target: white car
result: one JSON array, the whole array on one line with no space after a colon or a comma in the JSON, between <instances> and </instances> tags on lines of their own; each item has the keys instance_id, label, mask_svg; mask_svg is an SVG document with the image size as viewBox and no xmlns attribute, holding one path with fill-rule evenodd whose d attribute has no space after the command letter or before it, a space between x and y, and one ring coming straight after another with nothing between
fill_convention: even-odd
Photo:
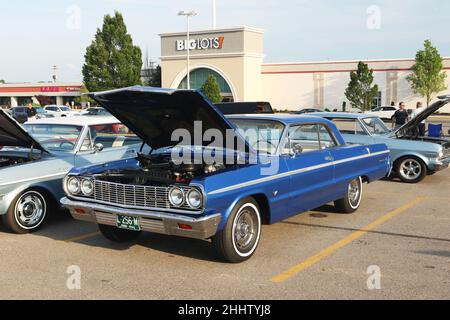
<instances>
[{"instance_id":1,"label":"white car","mask_svg":"<svg viewBox=\"0 0 450 320\"><path fill-rule=\"evenodd\" d=\"M366 114L378 117L385 120L391 120L395 113L398 109L398 107L394 106L380 106L382 107L378 107L368 112L365 112L365 115Z\"/></svg>"},{"instance_id":2,"label":"white car","mask_svg":"<svg viewBox=\"0 0 450 320\"><path fill-rule=\"evenodd\" d=\"M80 112L78 111L73 110L69 107L65 106L52 105L48 105L44 107L44 109L47 113L52 115L55 117L66 117L71 116L80 115Z\"/></svg>"}]
</instances>

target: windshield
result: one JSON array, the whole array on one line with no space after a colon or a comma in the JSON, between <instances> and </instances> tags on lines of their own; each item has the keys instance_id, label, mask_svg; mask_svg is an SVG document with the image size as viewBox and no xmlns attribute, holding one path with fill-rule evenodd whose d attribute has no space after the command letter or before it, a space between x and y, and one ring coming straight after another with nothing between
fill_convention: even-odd
<instances>
[{"instance_id":1,"label":"windshield","mask_svg":"<svg viewBox=\"0 0 450 320\"><path fill-rule=\"evenodd\" d=\"M60 107L61 110L67 112L67 111L71 111L72 110L68 107Z\"/></svg>"},{"instance_id":2,"label":"windshield","mask_svg":"<svg viewBox=\"0 0 450 320\"><path fill-rule=\"evenodd\" d=\"M367 118L361 119L366 128L371 135L381 135L390 133L390 131L384 123L380 118L372 117L371 118Z\"/></svg>"},{"instance_id":3,"label":"windshield","mask_svg":"<svg viewBox=\"0 0 450 320\"><path fill-rule=\"evenodd\" d=\"M48 150L55 151L59 151L70 152L74 150L83 128L82 126L61 125L45 124L25 124L24 126L28 133L34 137L42 146Z\"/></svg>"},{"instance_id":4,"label":"windshield","mask_svg":"<svg viewBox=\"0 0 450 320\"><path fill-rule=\"evenodd\" d=\"M238 131L245 139L257 152L261 152L273 155L277 150L285 128L283 124L277 121L252 119L230 119L231 122L237 127Z\"/></svg>"}]
</instances>

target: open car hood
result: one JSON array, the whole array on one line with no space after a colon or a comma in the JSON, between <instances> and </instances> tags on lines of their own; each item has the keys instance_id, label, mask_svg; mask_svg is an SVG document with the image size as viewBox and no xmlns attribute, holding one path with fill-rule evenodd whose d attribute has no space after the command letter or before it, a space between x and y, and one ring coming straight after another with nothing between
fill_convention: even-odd
<instances>
[{"instance_id":1,"label":"open car hood","mask_svg":"<svg viewBox=\"0 0 450 320\"><path fill-rule=\"evenodd\" d=\"M38 149L44 152L48 152L44 147L29 134L27 133L25 129L3 110L0 110L0 146L17 147L25 148L30 149Z\"/></svg>"},{"instance_id":2,"label":"open car hood","mask_svg":"<svg viewBox=\"0 0 450 320\"><path fill-rule=\"evenodd\" d=\"M126 88L89 94L90 97L96 101L129 128L153 149L159 149L165 147L177 145L179 141L172 141L172 133L178 129L185 129L190 133L191 139L196 138L200 141L193 141L191 145L204 146L210 145L212 141L204 141L203 136L206 130L211 129L219 130L225 139L227 130L236 130L233 126L199 91L187 90L176 90L137 86ZM194 135L194 124L197 120L202 122L201 138ZM246 151L250 149L242 137L235 133L237 137L243 141L246 147Z\"/></svg>"},{"instance_id":3,"label":"open car hood","mask_svg":"<svg viewBox=\"0 0 450 320\"><path fill-rule=\"evenodd\" d=\"M399 136L403 136L408 134L408 132L414 132L418 131L418 127L421 122L425 120L434 113L450 102L450 95L438 96L439 101L434 103L414 118L396 130L392 132L392 135Z\"/></svg>"}]
</instances>

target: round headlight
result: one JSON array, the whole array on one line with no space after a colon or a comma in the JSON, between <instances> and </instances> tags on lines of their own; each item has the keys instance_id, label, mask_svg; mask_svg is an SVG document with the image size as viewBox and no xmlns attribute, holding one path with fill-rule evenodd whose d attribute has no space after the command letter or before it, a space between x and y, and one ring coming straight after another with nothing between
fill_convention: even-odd
<instances>
[{"instance_id":1,"label":"round headlight","mask_svg":"<svg viewBox=\"0 0 450 320\"><path fill-rule=\"evenodd\" d=\"M178 207L182 206L185 200L183 191L179 188L177 187L173 187L169 192L169 200L172 205Z\"/></svg>"},{"instance_id":2,"label":"round headlight","mask_svg":"<svg viewBox=\"0 0 450 320\"><path fill-rule=\"evenodd\" d=\"M203 199L202 195L200 191L194 189L189 192L187 196L187 202L191 208L195 209L199 209L202 205Z\"/></svg>"},{"instance_id":3,"label":"round headlight","mask_svg":"<svg viewBox=\"0 0 450 320\"><path fill-rule=\"evenodd\" d=\"M81 190L81 184L79 179L75 177L71 177L67 182L67 187L68 191L72 194L79 194Z\"/></svg>"},{"instance_id":4,"label":"round headlight","mask_svg":"<svg viewBox=\"0 0 450 320\"><path fill-rule=\"evenodd\" d=\"M86 179L82 181L81 186L81 190L83 194L83 195L88 196L92 196L94 189L93 183L92 180L88 179Z\"/></svg>"}]
</instances>

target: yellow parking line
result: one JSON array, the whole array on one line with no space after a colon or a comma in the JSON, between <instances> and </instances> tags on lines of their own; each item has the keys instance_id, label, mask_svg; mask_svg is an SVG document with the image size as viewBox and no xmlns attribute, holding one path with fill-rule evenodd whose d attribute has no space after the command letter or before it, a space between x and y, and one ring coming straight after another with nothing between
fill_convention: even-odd
<instances>
[{"instance_id":1,"label":"yellow parking line","mask_svg":"<svg viewBox=\"0 0 450 320\"><path fill-rule=\"evenodd\" d=\"M401 213L411 208L424 201L427 197L417 197L412 201L390 212L348 236L316 254L308 258L302 262L285 271L278 275L274 276L271 280L272 282L279 283L283 282L294 276L303 270L308 268L342 248L364 235L371 230L377 227L400 214Z\"/></svg>"},{"instance_id":2,"label":"yellow parking line","mask_svg":"<svg viewBox=\"0 0 450 320\"><path fill-rule=\"evenodd\" d=\"M95 232L91 233L85 234L75 237L74 237L63 241L66 242L73 242L82 240L90 238L96 236L100 235L100 232Z\"/></svg>"}]
</instances>

